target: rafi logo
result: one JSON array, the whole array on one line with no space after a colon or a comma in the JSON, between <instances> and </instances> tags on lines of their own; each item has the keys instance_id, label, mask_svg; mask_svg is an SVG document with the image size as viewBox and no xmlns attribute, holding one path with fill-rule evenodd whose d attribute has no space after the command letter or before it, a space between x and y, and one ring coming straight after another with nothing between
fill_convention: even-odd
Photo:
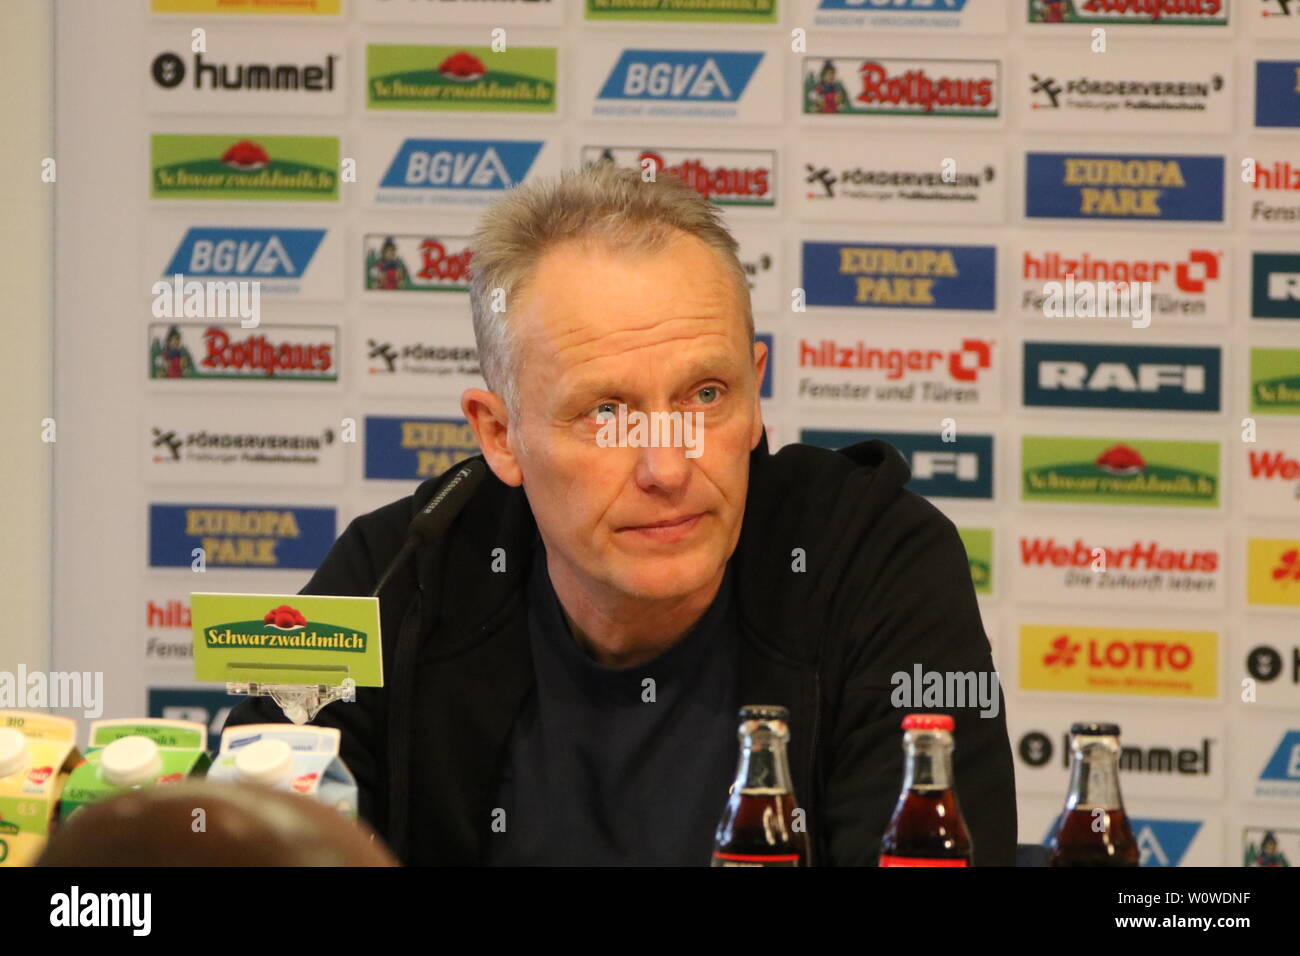
<instances>
[{"instance_id":1,"label":"rafi logo","mask_svg":"<svg viewBox=\"0 0 1300 956\"><path fill-rule=\"evenodd\" d=\"M1220 411L1221 349L1217 347L1133 346L1061 342L1025 342L1024 347L1023 376L1023 404L1028 407L1060 407L1161 410L1168 411L1211 412Z\"/></svg>"},{"instance_id":2,"label":"rafi logo","mask_svg":"<svg viewBox=\"0 0 1300 956\"><path fill-rule=\"evenodd\" d=\"M1254 792L1256 798L1279 798L1294 800L1300 797L1300 730L1290 730L1285 733L1260 773Z\"/></svg>"},{"instance_id":3,"label":"rafi logo","mask_svg":"<svg viewBox=\"0 0 1300 956\"><path fill-rule=\"evenodd\" d=\"M1247 543L1248 572L1247 601L1248 605L1267 606L1300 607L1300 540L1252 538Z\"/></svg>"},{"instance_id":4,"label":"rafi logo","mask_svg":"<svg viewBox=\"0 0 1300 956\"><path fill-rule=\"evenodd\" d=\"M1300 254L1290 253L1252 252L1251 257L1251 317L1257 319L1300 319Z\"/></svg>"},{"instance_id":5,"label":"rafi logo","mask_svg":"<svg viewBox=\"0 0 1300 956\"><path fill-rule=\"evenodd\" d=\"M629 49L623 51L600 90L598 99L653 101L684 103L735 103L739 101L765 55L761 52Z\"/></svg>"},{"instance_id":6,"label":"rafi logo","mask_svg":"<svg viewBox=\"0 0 1300 956\"><path fill-rule=\"evenodd\" d=\"M1228 0L1025 0L1027 7L1027 21L1031 23L1061 24L1065 23L1104 24L1143 24L1157 26L1199 25L1226 26L1229 21Z\"/></svg>"},{"instance_id":7,"label":"rafi logo","mask_svg":"<svg viewBox=\"0 0 1300 956\"><path fill-rule=\"evenodd\" d=\"M818 429L802 429L799 441L807 444L836 449L874 438L882 440L897 449L909 466L912 476L907 486L910 490L927 497L992 500L994 484L994 436L962 433L952 442L943 441L941 435L925 432L864 432Z\"/></svg>"},{"instance_id":8,"label":"rafi logo","mask_svg":"<svg viewBox=\"0 0 1300 956\"><path fill-rule=\"evenodd\" d=\"M1224 160L1222 156L1040 153L1027 153L1025 189L1025 215L1030 218L1057 218L1220 222L1224 217Z\"/></svg>"},{"instance_id":9,"label":"rafi logo","mask_svg":"<svg viewBox=\"0 0 1300 956\"><path fill-rule=\"evenodd\" d=\"M1001 62L996 60L964 60L832 57L805 57L803 63L803 113L824 115L873 115L939 117L995 118L1000 114Z\"/></svg>"},{"instance_id":10,"label":"rafi logo","mask_svg":"<svg viewBox=\"0 0 1300 956\"><path fill-rule=\"evenodd\" d=\"M1020 689L1093 694L1125 694L1206 699L1218 696L1218 652L1219 636L1216 632L1096 627L1067 628L1024 624L1020 629Z\"/></svg>"},{"instance_id":11,"label":"rafi logo","mask_svg":"<svg viewBox=\"0 0 1300 956\"><path fill-rule=\"evenodd\" d=\"M1285 415L1293 416L1300 415L1300 349L1252 348L1250 352L1250 410L1252 414Z\"/></svg>"},{"instance_id":12,"label":"rafi logo","mask_svg":"<svg viewBox=\"0 0 1300 956\"><path fill-rule=\"evenodd\" d=\"M993 311L996 307L996 248L992 246L886 244L807 241L802 244L802 284L808 306L978 311Z\"/></svg>"},{"instance_id":13,"label":"rafi logo","mask_svg":"<svg viewBox=\"0 0 1300 956\"><path fill-rule=\"evenodd\" d=\"M173 256L161 274L167 278L179 273L186 276L234 279L302 279L325 235L325 229L289 228L190 227L186 232Z\"/></svg>"},{"instance_id":14,"label":"rafi logo","mask_svg":"<svg viewBox=\"0 0 1300 956\"><path fill-rule=\"evenodd\" d=\"M459 462L478 453L479 447L472 429L465 420L450 418L407 418L384 416L367 416L365 422L365 478L381 480L421 480L440 475Z\"/></svg>"},{"instance_id":15,"label":"rafi logo","mask_svg":"<svg viewBox=\"0 0 1300 956\"><path fill-rule=\"evenodd\" d=\"M1038 502L1218 508L1220 497L1220 446L1218 442L1087 438L1022 435L1021 456L1023 502Z\"/></svg>"},{"instance_id":16,"label":"rafi logo","mask_svg":"<svg viewBox=\"0 0 1300 956\"><path fill-rule=\"evenodd\" d=\"M468 237L369 234L364 237L365 272L364 287L372 291L408 291L467 292L470 286L470 250Z\"/></svg>"},{"instance_id":17,"label":"rafi logo","mask_svg":"<svg viewBox=\"0 0 1300 956\"><path fill-rule=\"evenodd\" d=\"M379 183L381 189L399 189L501 192L524 181L543 147L543 141L499 140L405 139Z\"/></svg>"},{"instance_id":18,"label":"rafi logo","mask_svg":"<svg viewBox=\"0 0 1300 956\"><path fill-rule=\"evenodd\" d=\"M699 194L717 205L755 207L774 207L777 197L776 152L769 150L737 150L689 148L585 146L582 150L582 162L585 167L601 161L608 161L623 167L647 170L657 176L662 173L679 179L696 190Z\"/></svg>"},{"instance_id":19,"label":"rafi logo","mask_svg":"<svg viewBox=\"0 0 1300 956\"><path fill-rule=\"evenodd\" d=\"M266 505L150 504L149 509L149 567L193 568L200 560L207 568L315 570L336 538L336 512L334 508Z\"/></svg>"},{"instance_id":20,"label":"rafi logo","mask_svg":"<svg viewBox=\"0 0 1300 956\"><path fill-rule=\"evenodd\" d=\"M1300 60L1261 60L1256 62L1255 73L1255 126L1259 128L1285 128L1300 127Z\"/></svg>"}]
</instances>

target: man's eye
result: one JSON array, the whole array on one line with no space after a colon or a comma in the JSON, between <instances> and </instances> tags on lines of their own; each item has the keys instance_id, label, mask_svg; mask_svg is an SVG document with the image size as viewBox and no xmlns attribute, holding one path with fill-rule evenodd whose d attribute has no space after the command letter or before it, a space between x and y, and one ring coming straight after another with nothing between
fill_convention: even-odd
<instances>
[{"instance_id":1,"label":"man's eye","mask_svg":"<svg viewBox=\"0 0 1300 956\"><path fill-rule=\"evenodd\" d=\"M595 407L593 418L598 421L602 421L615 418L617 414L617 408L614 402L603 402Z\"/></svg>"},{"instance_id":2,"label":"man's eye","mask_svg":"<svg viewBox=\"0 0 1300 956\"><path fill-rule=\"evenodd\" d=\"M715 403L720 397L720 390L714 386L708 386L699 390L697 394L705 405Z\"/></svg>"}]
</instances>

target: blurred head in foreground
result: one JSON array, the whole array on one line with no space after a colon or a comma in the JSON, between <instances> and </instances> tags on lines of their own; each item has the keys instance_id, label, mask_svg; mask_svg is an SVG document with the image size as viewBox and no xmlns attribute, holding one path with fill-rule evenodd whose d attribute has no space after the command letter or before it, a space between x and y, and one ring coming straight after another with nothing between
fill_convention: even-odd
<instances>
[{"instance_id":1,"label":"blurred head in foreground","mask_svg":"<svg viewBox=\"0 0 1300 956\"><path fill-rule=\"evenodd\" d=\"M307 797L254 785L234 785L197 780L129 791L83 808L57 829L37 866L398 866L386 848L364 824L351 822L333 809Z\"/></svg>"}]
</instances>

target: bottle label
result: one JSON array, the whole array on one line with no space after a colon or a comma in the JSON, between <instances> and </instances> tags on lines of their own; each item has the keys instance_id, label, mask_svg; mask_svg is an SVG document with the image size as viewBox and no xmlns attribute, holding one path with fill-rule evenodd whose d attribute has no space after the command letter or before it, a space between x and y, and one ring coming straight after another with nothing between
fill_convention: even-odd
<instances>
[{"instance_id":1,"label":"bottle label","mask_svg":"<svg viewBox=\"0 0 1300 956\"><path fill-rule=\"evenodd\" d=\"M798 866L800 861L800 854L740 854L714 851L712 865L716 867L765 867Z\"/></svg>"},{"instance_id":2,"label":"bottle label","mask_svg":"<svg viewBox=\"0 0 1300 956\"><path fill-rule=\"evenodd\" d=\"M947 859L908 857L881 855L879 863L880 867L966 867L970 864L965 859Z\"/></svg>"}]
</instances>

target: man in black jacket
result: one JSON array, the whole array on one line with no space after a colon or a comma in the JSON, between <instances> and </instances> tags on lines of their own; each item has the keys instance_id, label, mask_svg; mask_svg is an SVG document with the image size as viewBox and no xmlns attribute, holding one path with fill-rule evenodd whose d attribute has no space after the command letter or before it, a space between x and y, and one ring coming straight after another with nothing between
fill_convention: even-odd
<instances>
[{"instance_id":1,"label":"man in black jacket","mask_svg":"<svg viewBox=\"0 0 1300 956\"><path fill-rule=\"evenodd\" d=\"M962 544L950 520L904 486L911 475L898 453L880 441L836 451L793 445L768 453L758 393L768 355L754 339L746 278L714 208L686 185L605 164L512 191L487 212L474 239L472 308L483 373L490 390L468 389L461 402L491 472L443 538L421 549L381 593L385 688L357 690L356 701L330 704L315 720L343 732L343 755L361 786L361 813L409 864L706 864L735 764L737 708L744 703L789 708L791 777L816 864L872 865L902 781L901 719L909 710L940 709L956 717L955 779L978 865L1013 863L1016 833L1013 772L1004 714ZM403 543L408 523L441 483L431 478L409 497L354 520L303 593L367 595ZM992 700L961 699L923 707L898 691L920 674L957 675L993 688ZM236 707L231 724L283 719L265 698Z\"/></svg>"}]
</instances>

